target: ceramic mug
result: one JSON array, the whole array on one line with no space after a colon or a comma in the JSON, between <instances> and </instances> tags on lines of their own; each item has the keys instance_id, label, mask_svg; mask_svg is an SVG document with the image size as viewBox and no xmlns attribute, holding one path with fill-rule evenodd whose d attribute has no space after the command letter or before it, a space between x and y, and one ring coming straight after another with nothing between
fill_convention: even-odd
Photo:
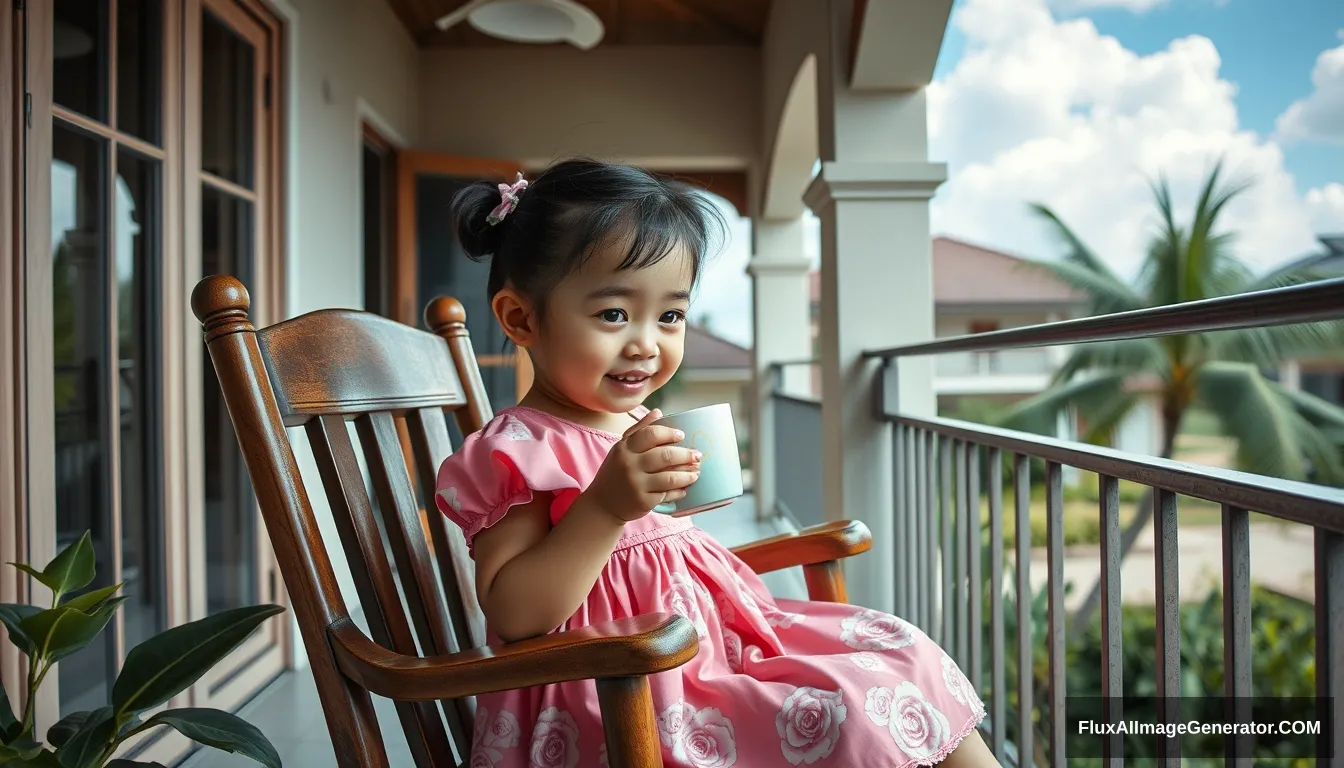
<instances>
[{"instance_id":1,"label":"ceramic mug","mask_svg":"<svg viewBox=\"0 0 1344 768\"><path fill-rule=\"evenodd\" d=\"M700 477L687 489L687 494L684 498L658 505L653 511L675 517L690 515L724 506L742 495L744 491L739 449L731 407L727 402L693 409L662 417L653 423L679 429L687 436L678 444L702 452Z\"/></svg>"}]
</instances>

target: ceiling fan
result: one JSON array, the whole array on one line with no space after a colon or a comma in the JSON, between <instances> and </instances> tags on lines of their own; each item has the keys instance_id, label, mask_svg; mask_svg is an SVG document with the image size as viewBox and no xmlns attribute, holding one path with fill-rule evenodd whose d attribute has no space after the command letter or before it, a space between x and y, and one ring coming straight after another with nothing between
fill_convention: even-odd
<instances>
[{"instance_id":1,"label":"ceiling fan","mask_svg":"<svg viewBox=\"0 0 1344 768\"><path fill-rule=\"evenodd\" d=\"M474 28L493 37L520 43L544 43L567 42L582 50L589 50L600 42L604 33L603 24L597 15L576 0L469 0L460 7L434 22L440 30L445 30L465 20Z\"/></svg>"}]
</instances>

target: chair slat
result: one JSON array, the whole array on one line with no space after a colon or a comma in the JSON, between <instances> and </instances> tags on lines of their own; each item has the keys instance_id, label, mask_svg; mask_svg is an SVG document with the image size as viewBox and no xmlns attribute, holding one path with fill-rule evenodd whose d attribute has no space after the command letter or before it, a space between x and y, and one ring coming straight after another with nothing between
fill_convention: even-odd
<instances>
[{"instance_id":1,"label":"chair slat","mask_svg":"<svg viewBox=\"0 0 1344 768\"><path fill-rule=\"evenodd\" d=\"M464 536L456 526L450 526L438 510L434 499L438 466L451 452L446 424L442 413L436 409L422 409L406 414L406 424L411 440L422 495L421 504L427 511L427 520L436 559L444 585L454 636L460 648L473 648L486 644L485 624L477 593L472 562Z\"/></svg>"},{"instance_id":2,"label":"chair slat","mask_svg":"<svg viewBox=\"0 0 1344 768\"><path fill-rule=\"evenodd\" d=\"M360 416L355 423L384 524L384 528L399 574L403 593L410 610L422 653L426 655L452 652L451 633L442 593L439 587L422 526L419 508L414 499L394 419L389 413L381 412Z\"/></svg>"},{"instance_id":3,"label":"chair slat","mask_svg":"<svg viewBox=\"0 0 1344 768\"><path fill-rule=\"evenodd\" d=\"M377 527L358 461L345 419L340 416L323 416L308 422L306 430L359 598L373 639L384 647L409 655L417 655L416 644L389 565L381 534ZM437 705L433 702L397 701L396 708L410 749L417 764L431 765L435 754L450 754L451 746Z\"/></svg>"},{"instance_id":4,"label":"chair slat","mask_svg":"<svg viewBox=\"0 0 1344 768\"><path fill-rule=\"evenodd\" d=\"M404 423L411 442L414 466L418 475L421 499L445 596L445 602L451 624L451 638L455 651L483 646L486 642L484 615L478 600L471 558L463 535L456 526L449 526L434 500L438 465L451 453L445 417L440 409L428 408L408 413ZM474 701L464 698L445 703L445 711L454 740L470 749L466 736L472 732L475 715Z\"/></svg>"}]
</instances>

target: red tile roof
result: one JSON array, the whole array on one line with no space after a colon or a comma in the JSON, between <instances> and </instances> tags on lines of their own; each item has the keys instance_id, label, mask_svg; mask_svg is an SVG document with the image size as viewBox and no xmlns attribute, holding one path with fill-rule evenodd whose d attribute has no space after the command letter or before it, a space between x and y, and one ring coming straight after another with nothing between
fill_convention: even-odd
<instances>
[{"instance_id":1,"label":"red tile roof","mask_svg":"<svg viewBox=\"0 0 1344 768\"><path fill-rule=\"evenodd\" d=\"M682 367L696 369L718 369L751 368L751 351L716 335L703 326L687 323L684 354Z\"/></svg>"},{"instance_id":2,"label":"red tile roof","mask_svg":"<svg viewBox=\"0 0 1344 768\"><path fill-rule=\"evenodd\" d=\"M1032 268L1022 258L945 237L937 237L932 240L934 295L936 304L1067 304L1082 301L1082 297L1065 284L1045 271ZM819 301L820 277L818 270L810 274L811 301Z\"/></svg>"}]
</instances>

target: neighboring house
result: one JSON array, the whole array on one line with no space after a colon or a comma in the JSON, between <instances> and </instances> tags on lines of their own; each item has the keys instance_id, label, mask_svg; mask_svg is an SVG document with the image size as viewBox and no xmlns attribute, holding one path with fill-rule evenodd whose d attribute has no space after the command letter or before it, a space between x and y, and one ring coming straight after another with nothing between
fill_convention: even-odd
<instances>
[{"instance_id":1,"label":"neighboring house","mask_svg":"<svg viewBox=\"0 0 1344 768\"><path fill-rule=\"evenodd\" d=\"M672 381L665 388L656 405L669 414L717 403L727 403L731 407L740 445L746 447L751 430L750 388L752 379L751 350L716 335L704 326L687 322L685 349L681 367Z\"/></svg>"},{"instance_id":2,"label":"neighboring house","mask_svg":"<svg viewBox=\"0 0 1344 768\"><path fill-rule=\"evenodd\" d=\"M941 338L994 331L1058 321L1086 315L1085 299L1048 272L1031 266L1024 258L946 237L935 237L932 242L935 325L935 336ZM1063 346L976 353L951 353L936 357L934 385L941 415L975 420L987 407L1000 406L1044 391L1068 352ZM1152 453L1158 434L1155 410L1141 408L1121 427L1118 448ZM820 285L820 273L815 271L810 276L813 346L817 345ZM1061 436L1072 436L1072 429L1061 423ZM814 392L821 391L814 377Z\"/></svg>"}]
</instances>

